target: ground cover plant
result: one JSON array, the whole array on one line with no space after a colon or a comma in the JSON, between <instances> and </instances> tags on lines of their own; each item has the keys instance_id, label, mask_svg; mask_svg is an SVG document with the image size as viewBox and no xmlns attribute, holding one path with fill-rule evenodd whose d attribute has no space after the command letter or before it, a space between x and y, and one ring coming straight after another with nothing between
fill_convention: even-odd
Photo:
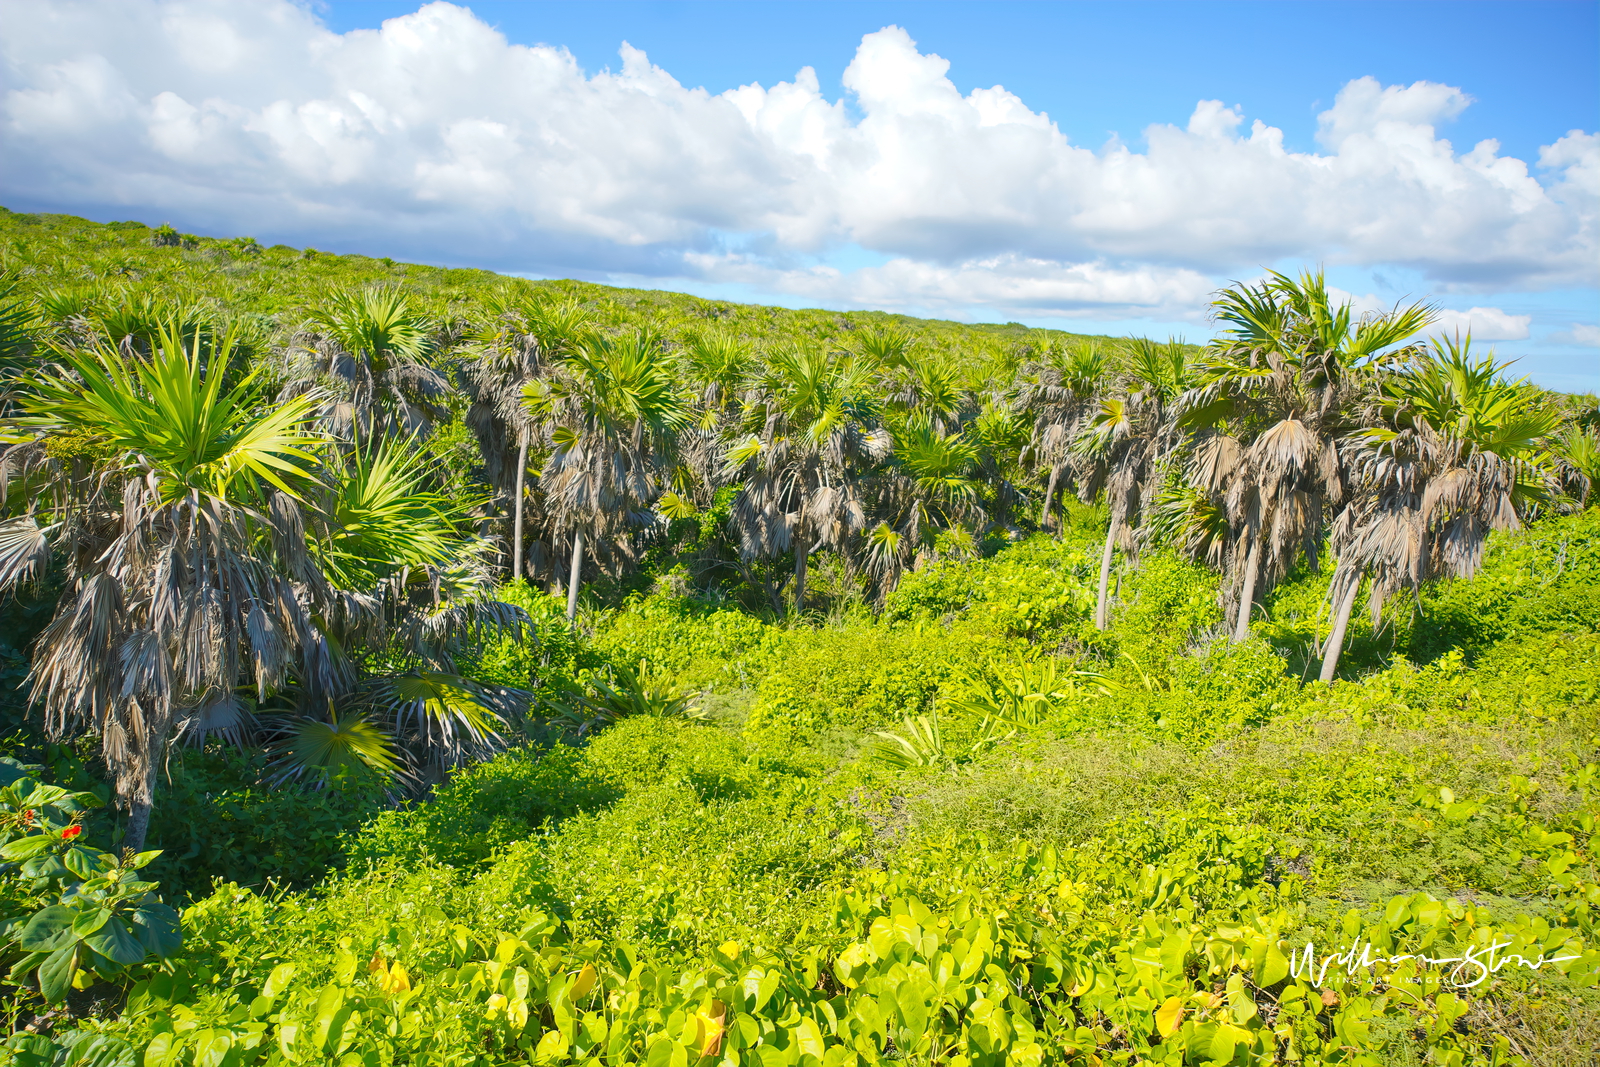
<instances>
[{"instance_id":1,"label":"ground cover plant","mask_svg":"<svg viewBox=\"0 0 1600 1067\"><path fill-rule=\"evenodd\" d=\"M1459 339L1426 337L1426 305L1352 323L1312 275L1220 293L1221 339L1207 348L858 314L769 309L188 236L160 227L5 213L0 387L0 964L6 1021L0 1064L231 1067L253 1064L1041 1065L1046 1064L1590 1064L1600 1057L1600 867L1600 511L1593 507L1595 402L1538 391Z\"/></svg>"}]
</instances>

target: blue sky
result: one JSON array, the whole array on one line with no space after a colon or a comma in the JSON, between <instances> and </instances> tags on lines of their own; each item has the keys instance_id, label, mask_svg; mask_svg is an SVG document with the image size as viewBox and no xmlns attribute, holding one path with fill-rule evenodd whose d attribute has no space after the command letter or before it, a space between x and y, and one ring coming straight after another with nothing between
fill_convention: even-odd
<instances>
[{"instance_id":1,"label":"blue sky","mask_svg":"<svg viewBox=\"0 0 1600 1067\"><path fill-rule=\"evenodd\" d=\"M1205 295L1227 280L1320 263L1363 310L1425 295L1547 386L1600 390L1600 3L765 3L489 3L426 6L377 0L318 4L4 0L0 26L10 150L0 160L0 203L103 217L159 217L189 229L544 276L568 276L798 306L862 307L1122 334L1206 336Z\"/></svg>"},{"instance_id":2,"label":"blue sky","mask_svg":"<svg viewBox=\"0 0 1600 1067\"><path fill-rule=\"evenodd\" d=\"M1371 74L1387 85L1429 80L1463 87L1476 101L1447 131L1464 145L1497 137L1508 152L1525 159L1572 128L1595 129L1600 110L1600 4L1574 1L1504 3L1388 2L1048 3L845 3L823 2L714 3L506 2L469 3L468 7L515 43L565 46L589 72L618 66L618 46L626 39L685 85L720 92L752 81L772 85L811 65L830 99L845 97L839 80L862 37L887 25L903 25L921 46L952 61L951 78L963 93L1001 83L1037 111L1046 111L1073 141L1095 147L1113 133L1136 143L1152 122L1185 123L1199 98L1219 98L1286 132L1291 147L1311 149L1316 115L1350 79ZM417 2L338 0L317 7L332 30L375 28L385 19L416 11Z\"/></svg>"}]
</instances>

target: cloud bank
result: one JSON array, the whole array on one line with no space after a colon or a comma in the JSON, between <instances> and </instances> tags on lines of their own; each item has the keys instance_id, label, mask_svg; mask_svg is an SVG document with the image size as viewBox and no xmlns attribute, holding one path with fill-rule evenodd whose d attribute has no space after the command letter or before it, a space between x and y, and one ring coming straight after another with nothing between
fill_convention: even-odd
<instances>
[{"instance_id":1,"label":"cloud bank","mask_svg":"<svg viewBox=\"0 0 1600 1067\"><path fill-rule=\"evenodd\" d=\"M843 79L847 98L830 103L809 67L787 82L714 93L685 87L626 44L619 70L587 75L564 48L515 46L464 8L436 2L376 29L332 34L307 10L289 2L9 1L0 6L4 151L0 156L0 195L69 210L119 206L201 227L280 240L377 243L393 253L542 274L608 274L739 283L836 304L1026 315L1194 319L1219 281L1288 260L1412 268L1439 291L1485 292L1594 286L1600 278L1600 136L1576 130L1543 149L1535 165L1501 155L1494 140L1458 152L1436 129L1470 103L1461 89L1426 82L1387 87L1368 77L1349 82L1319 119L1316 152L1287 151L1282 133L1215 101L1199 101L1186 127L1151 125L1142 152L1116 142L1095 149L1072 144L1048 117L999 86L962 95L946 76L949 65L895 26L865 36ZM1528 337L1528 318L1481 307L1456 314L1482 335ZM827 265L842 250L866 250L879 265L847 270Z\"/></svg>"}]
</instances>

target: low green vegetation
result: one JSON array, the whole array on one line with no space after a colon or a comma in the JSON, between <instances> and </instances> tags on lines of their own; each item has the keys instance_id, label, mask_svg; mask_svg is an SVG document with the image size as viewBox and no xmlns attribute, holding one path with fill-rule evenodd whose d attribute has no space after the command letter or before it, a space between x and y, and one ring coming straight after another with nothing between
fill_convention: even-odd
<instances>
[{"instance_id":1,"label":"low green vegetation","mask_svg":"<svg viewBox=\"0 0 1600 1067\"><path fill-rule=\"evenodd\" d=\"M1388 335L1355 344L1342 392L1301 371L1309 342L1091 346L1027 331L752 308L550 282L568 302L517 304L493 277L46 217L4 215L15 337L5 387L0 803L1 1064L112 1066L643 1064L649 1067L1124 1064L1591 1065L1600 1055L1600 510L1588 506L1583 406L1494 374L1474 393L1473 363ZM216 376L215 449L167 459L34 396L167 396ZM285 602L185 577L207 625L158 617L139 597L177 572L104 563L112 542L226 563ZM115 582L125 649L167 625L148 662L201 680L160 689L125 656L55 669L63 634L96 641L75 604ZM1271 465L1263 435L1300 433L1294 388L1345 412L1322 428L1339 476ZM1485 431L1435 427L1414 395L1420 366L1457 367L1457 402ZM1486 477L1480 497L1428 512L1420 491L1452 474L1448 450ZM1411 571L1378 533L1409 522L1433 561ZM157 330L109 333L108 316L149 299ZM412 305L330 298L378 280ZM1277 394L1244 384L1256 357L1278 361ZM56 705L44 676L73 680L88 696ZM262 444L250 429L269 416L292 441ZM225 532L198 544L183 506ZM944 380L903 355L943 352Z\"/></svg>"}]
</instances>

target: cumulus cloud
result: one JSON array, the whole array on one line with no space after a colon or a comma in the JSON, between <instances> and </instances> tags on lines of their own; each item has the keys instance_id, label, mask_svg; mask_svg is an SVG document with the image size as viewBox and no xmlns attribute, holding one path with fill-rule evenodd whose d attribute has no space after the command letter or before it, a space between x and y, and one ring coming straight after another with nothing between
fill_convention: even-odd
<instances>
[{"instance_id":1,"label":"cumulus cloud","mask_svg":"<svg viewBox=\"0 0 1600 1067\"><path fill-rule=\"evenodd\" d=\"M790 81L715 94L685 87L626 44L619 71L586 74L564 48L514 46L464 8L440 2L374 29L334 35L306 8L281 0L242 4L189 0L12 2L0 28L5 139L0 181L5 196L69 210L121 206L199 227L329 244L378 238L392 252L539 273L603 273L739 281L837 302L924 308L994 307L1008 314L1194 317L1218 279L1286 259L1414 267L1440 288L1500 290L1595 284L1600 258L1600 136L1576 130L1541 151L1536 174L1488 140L1460 153L1436 129L1470 103L1459 88L1429 83L1386 87L1367 77L1347 84L1319 121L1318 152L1288 152L1281 132L1216 101L1200 101L1186 126L1152 125L1142 152L1116 142L1097 151L1070 143L1049 118L1000 86L959 93L942 58L920 52L907 32L894 26L865 36L843 79L854 106L828 100L810 67ZM1460 314L1509 339L1528 336L1528 318L1479 307ZM883 265L846 272L815 264L851 246L881 254Z\"/></svg>"},{"instance_id":2,"label":"cumulus cloud","mask_svg":"<svg viewBox=\"0 0 1600 1067\"><path fill-rule=\"evenodd\" d=\"M1465 336L1470 334L1474 340L1493 341L1524 340L1530 336L1531 315L1514 315L1493 307L1474 307L1465 311L1445 309L1440 312L1437 320L1429 329L1430 335Z\"/></svg>"}]
</instances>

